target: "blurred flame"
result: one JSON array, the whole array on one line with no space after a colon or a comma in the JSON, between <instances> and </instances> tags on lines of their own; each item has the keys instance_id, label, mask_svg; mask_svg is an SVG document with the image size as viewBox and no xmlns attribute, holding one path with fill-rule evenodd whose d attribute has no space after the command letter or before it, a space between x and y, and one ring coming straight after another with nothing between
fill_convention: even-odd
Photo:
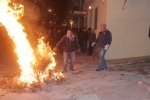
<instances>
[{"instance_id":1,"label":"blurred flame","mask_svg":"<svg viewBox=\"0 0 150 100\"><path fill-rule=\"evenodd\" d=\"M54 68L56 64L55 60L53 56L54 54L48 45L44 43L43 39L45 38L43 37L38 40L37 50L33 50L28 40L27 41L27 36L25 32L24 31L23 32L24 28L17 20L21 17L22 17L24 12L24 8L23 5L19 4L20 5L14 4L13 3L13 8L9 6L9 3L11 3L11 0L0 0L0 24L1 22L3 26L4 25L8 32L8 34L15 44L16 45L15 52L16 52L18 57L18 61L17 61L20 66L21 71L22 71L20 76L18 80L18 83L25 83L29 85L36 82L42 82L47 78L49 77L49 70L54 70ZM42 70L38 70L38 67L39 69L41 63L46 60L47 61L48 59L48 64L43 67L46 67ZM60 75L60 73L58 73L57 75L63 76L62 72Z\"/></svg>"},{"instance_id":2,"label":"blurred flame","mask_svg":"<svg viewBox=\"0 0 150 100\"><path fill-rule=\"evenodd\" d=\"M58 79L64 78L64 75L61 73L53 73L54 76Z\"/></svg>"}]
</instances>

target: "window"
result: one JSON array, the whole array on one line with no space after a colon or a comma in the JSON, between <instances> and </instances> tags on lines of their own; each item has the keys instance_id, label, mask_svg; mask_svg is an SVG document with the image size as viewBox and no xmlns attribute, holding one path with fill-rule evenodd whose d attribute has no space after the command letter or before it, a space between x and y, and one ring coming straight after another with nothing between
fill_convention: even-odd
<instances>
[{"instance_id":1,"label":"window","mask_svg":"<svg viewBox=\"0 0 150 100\"><path fill-rule=\"evenodd\" d=\"M94 25L94 29L97 29L97 25L98 17L98 6L95 10L95 16Z\"/></svg>"}]
</instances>

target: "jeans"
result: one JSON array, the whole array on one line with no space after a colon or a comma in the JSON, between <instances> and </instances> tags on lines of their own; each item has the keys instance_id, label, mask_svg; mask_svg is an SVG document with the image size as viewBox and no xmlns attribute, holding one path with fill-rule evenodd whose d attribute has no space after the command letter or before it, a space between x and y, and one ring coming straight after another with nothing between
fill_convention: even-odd
<instances>
[{"instance_id":1,"label":"jeans","mask_svg":"<svg viewBox=\"0 0 150 100\"><path fill-rule=\"evenodd\" d=\"M107 68L106 62L104 57L106 52L107 51L103 48L99 48L99 53L100 59L99 68L97 69L102 70L102 66L104 69L108 69Z\"/></svg>"},{"instance_id":2,"label":"jeans","mask_svg":"<svg viewBox=\"0 0 150 100\"><path fill-rule=\"evenodd\" d=\"M86 53L87 47L87 41L83 41L82 46L82 52Z\"/></svg>"},{"instance_id":3,"label":"jeans","mask_svg":"<svg viewBox=\"0 0 150 100\"><path fill-rule=\"evenodd\" d=\"M70 68L68 69L73 70L73 68L75 60L75 51L70 53L66 52L63 52L64 63L64 67L63 70L66 71L67 71L68 58L69 54L71 58L70 67Z\"/></svg>"}]
</instances>

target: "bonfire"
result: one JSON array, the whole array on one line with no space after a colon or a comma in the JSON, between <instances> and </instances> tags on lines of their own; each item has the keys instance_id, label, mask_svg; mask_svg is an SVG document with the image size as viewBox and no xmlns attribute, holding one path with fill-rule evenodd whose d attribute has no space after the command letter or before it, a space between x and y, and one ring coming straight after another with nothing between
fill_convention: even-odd
<instances>
[{"instance_id":1,"label":"bonfire","mask_svg":"<svg viewBox=\"0 0 150 100\"><path fill-rule=\"evenodd\" d=\"M39 84L43 83L53 77L54 77L58 80L59 80L64 77L62 73L56 72L54 72L55 66L56 66L56 62L54 56L55 53L53 52L49 46L45 43L44 42L44 36L37 40L38 42L37 48L35 49L32 48L27 38L27 34L24 32L24 28L22 24L18 22L19 19L24 16L24 6L20 4L13 4L12 5L11 0L0 0L0 22L6 29L8 33L8 35L13 41L16 47L15 46L15 51L18 57L18 59L17 61L20 66L21 72L19 76L15 78L15 82L16 84L30 87L31 86L34 84ZM11 3L11 7L10 5Z\"/></svg>"}]
</instances>

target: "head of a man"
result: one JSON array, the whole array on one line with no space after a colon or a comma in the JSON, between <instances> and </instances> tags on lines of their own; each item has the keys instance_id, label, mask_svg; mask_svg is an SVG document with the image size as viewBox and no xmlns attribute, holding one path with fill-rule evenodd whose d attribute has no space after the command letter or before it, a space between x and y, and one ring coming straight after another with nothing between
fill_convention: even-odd
<instances>
[{"instance_id":1,"label":"head of a man","mask_svg":"<svg viewBox=\"0 0 150 100\"><path fill-rule=\"evenodd\" d=\"M67 37L71 37L72 35L72 31L71 30L67 30Z\"/></svg>"},{"instance_id":2,"label":"head of a man","mask_svg":"<svg viewBox=\"0 0 150 100\"><path fill-rule=\"evenodd\" d=\"M94 31L95 30L91 29L91 33L94 33Z\"/></svg>"},{"instance_id":3,"label":"head of a man","mask_svg":"<svg viewBox=\"0 0 150 100\"><path fill-rule=\"evenodd\" d=\"M106 24L104 23L100 25L100 29L101 31L105 31L106 29Z\"/></svg>"},{"instance_id":4,"label":"head of a man","mask_svg":"<svg viewBox=\"0 0 150 100\"><path fill-rule=\"evenodd\" d=\"M58 33L61 33L61 31L62 30L58 29Z\"/></svg>"}]
</instances>

